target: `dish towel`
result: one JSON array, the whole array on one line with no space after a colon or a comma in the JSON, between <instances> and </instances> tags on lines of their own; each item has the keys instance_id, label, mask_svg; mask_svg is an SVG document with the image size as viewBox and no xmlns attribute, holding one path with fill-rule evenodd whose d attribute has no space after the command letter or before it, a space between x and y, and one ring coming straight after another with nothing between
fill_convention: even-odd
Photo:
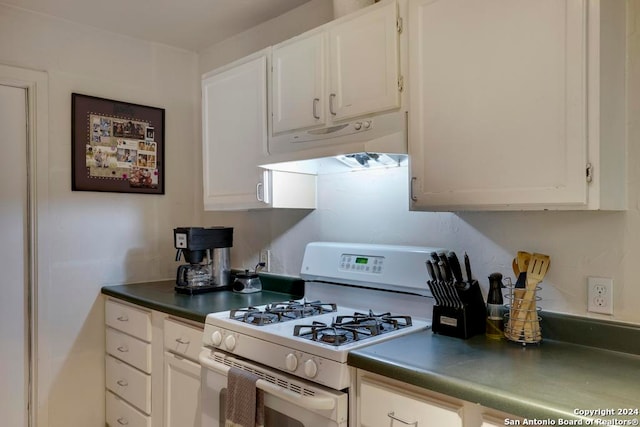
<instances>
[{"instance_id":1,"label":"dish towel","mask_svg":"<svg viewBox=\"0 0 640 427\"><path fill-rule=\"evenodd\" d=\"M227 375L227 389L225 419L226 417L225 427L262 427L264 424L264 400L263 391L256 388L256 383L259 377L249 372L231 367Z\"/></svg>"}]
</instances>

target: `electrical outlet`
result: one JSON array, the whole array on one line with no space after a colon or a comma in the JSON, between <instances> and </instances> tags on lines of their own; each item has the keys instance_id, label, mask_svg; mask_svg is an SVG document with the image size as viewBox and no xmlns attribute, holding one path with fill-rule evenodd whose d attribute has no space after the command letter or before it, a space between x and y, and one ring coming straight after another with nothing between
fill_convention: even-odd
<instances>
[{"instance_id":1,"label":"electrical outlet","mask_svg":"<svg viewBox=\"0 0 640 427\"><path fill-rule=\"evenodd\" d=\"M588 311L596 313L613 314L613 279L609 278L592 277L588 277Z\"/></svg>"},{"instance_id":2,"label":"electrical outlet","mask_svg":"<svg viewBox=\"0 0 640 427\"><path fill-rule=\"evenodd\" d=\"M269 249L265 249L261 251L260 252L260 257L259 262L264 264L262 271L269 272L270 270L271 253Z\"/></svg>"}]
</instances>

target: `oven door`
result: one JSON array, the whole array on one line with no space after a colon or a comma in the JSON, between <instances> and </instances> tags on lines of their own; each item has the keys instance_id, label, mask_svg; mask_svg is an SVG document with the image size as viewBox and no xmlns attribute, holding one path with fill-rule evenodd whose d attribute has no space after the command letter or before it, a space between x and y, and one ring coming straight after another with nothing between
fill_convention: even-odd
<instances>
[{"instance_id":1,"label":"oven door","mask_svg":"<svg viewBox=\"0 0 640 427\"><path fill-rule=\"evenodd\" d=\"M260 377L255 386L264 392L265 427L346 427L348 415L348 394L343 392L332 390L288 375L221 352L204 349L200 355L202 389L201 394L202 427L220 427L225 425L225 406L227 379L227 373L231 366L247 370Z\"/></svg>"}]
</instances>

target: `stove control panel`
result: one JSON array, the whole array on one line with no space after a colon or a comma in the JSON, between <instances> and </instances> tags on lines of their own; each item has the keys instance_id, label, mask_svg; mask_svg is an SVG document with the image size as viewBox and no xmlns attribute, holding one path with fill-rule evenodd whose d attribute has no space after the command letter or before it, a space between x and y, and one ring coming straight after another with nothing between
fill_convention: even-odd
<instances>
[{"instance_id":1,"label":"stove control panel","mask_svg":"<svg viewBox=\"0 0 640 427\"><path fill-rule=\"evenodd\" d=\"M339 269L343 271L378 274L382 274L384 263L384 256L369 256L353 254L341 254Z\"/></svg>"}]
</instances>

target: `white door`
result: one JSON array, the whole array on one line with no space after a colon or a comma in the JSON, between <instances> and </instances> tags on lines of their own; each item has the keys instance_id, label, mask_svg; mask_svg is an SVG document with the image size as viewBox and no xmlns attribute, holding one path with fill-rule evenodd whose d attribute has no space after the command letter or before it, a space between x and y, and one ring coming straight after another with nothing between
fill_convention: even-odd
<instances>
[{"instance_id":1,"label":"white door","mask_svg":"<svg viewBox=\"0 0 640 427\"><path fill-rule=\"evenodd\" d=\"M173 353L165 352L164 361L165 387L164 414L164 427L201 427L200 408L200 390L201 380L200 373L201 369L200 365Z\"/></svg>"},{"instance_id":2,"label":"white door","mask_svg":"<svg viewBox=\"0 0 640 427\"><path fill-rule=\"evenodd\" d=\"M259 53L205 76L202 82L203 124L203 163L204 206L206 210L244 209L263 208L268 206L257 198L257 186L262 183L263 170L257 167L267 156L267 58L265 53Z\"/></svg>"},{"instance_id":3,"label":"white door","mask_svg":"<svg viewBox=\"0 0 640 427\"><path fill-rule=\"evenodd\" d=\"M400 107L399 74L399 47L398 14L396 2L391 2L368 13L335 26L330 31L330 83L329 108L332 120L341 120Z\"/></svg>"},{"instance_id":4,"label":"white door","mask_svg":"<svg viewBox=\"0 0 640 427\"><path fill-rule=\"evenodd\" d=\"M325 51L325 33L321 32L294 42L286 42L273 48L272 55L272 64L273 68L272 77L272 108L273 134L293 130L313 127L325 124L325 107L326 103L324 63Z\"/></svg>"},{"instance_id":5,"label":"white door","mask_svg":"<svg viewBox=\"0 0 640 427\"><path fill-rule=\"evenodd\" d=\"M0 413L2 417L1 425L21 427L27 425L27 405L28 397L27 379L28 375L26 294L27 290L26 260L27 252L27 127L26 113L27 109L26 89L0 85L0 146L2 154L0 158L0 231L2 235L2 243L0 247L0 268L2 272L0 307L0 336L4 344L0 348Z\"/></svg>"},{"instance_id":6,"label":"white door","mask_svg":"<svg viewBox=\"0 0 640 427\"><path fill-rule=\"evenodd\" d=\"M413 181L413 209L439 210L519 208L561 205L584 206L587 200L586 159L587 155L586 130L586 3L579 0L543 0L535 1L489 0L478 2L459 0L442 1L418 0L409 4L409 39L417 42L410 45L409 65L410 109L409 149Z\"/></svg>"}]
</instances>

